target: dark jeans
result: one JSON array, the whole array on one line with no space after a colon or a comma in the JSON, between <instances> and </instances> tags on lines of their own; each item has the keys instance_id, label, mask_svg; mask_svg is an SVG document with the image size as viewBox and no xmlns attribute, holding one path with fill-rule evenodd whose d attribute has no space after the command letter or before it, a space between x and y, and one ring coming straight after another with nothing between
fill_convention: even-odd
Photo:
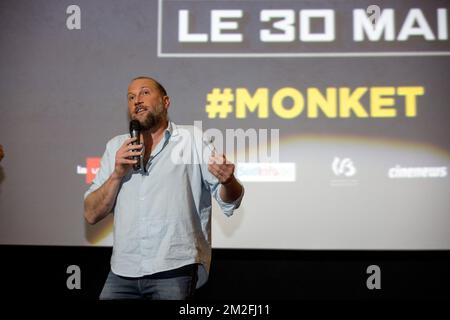
<instances>
[{"instance_id":1,"label":"dark jeans","mask_svg":"<svg viewBox=\"0 0 450 320\"><path fill-rule=\"evenodd\" d=\"M110 271L100 296L100 300L134 299L169 300L184 300L191 299L195 290L197 279L197 264L191 264L180 268L162 272L147 276L136 278L125 277L119 276Z\"/></svg>"}]
</instances>

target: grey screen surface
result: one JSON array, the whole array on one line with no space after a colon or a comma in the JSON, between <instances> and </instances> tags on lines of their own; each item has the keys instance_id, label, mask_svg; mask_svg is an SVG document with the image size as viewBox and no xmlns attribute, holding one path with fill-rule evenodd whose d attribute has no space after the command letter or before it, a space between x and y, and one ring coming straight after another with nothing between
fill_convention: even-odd
<instances>
[{"instance_id":1,"label":"grey screen surface","mask_svg":"<svg viewBox=\"0 0 450 320\"><path fill-rule=\"evenodd\" d=\"M92 227L83 220L83 194L88 188L108 139L128 131L126 92L129 81L136 76L149 75L161 81L171 98L170 117L176 124L189 125L201 122L202 130L219 129L225 138L227 129L247 138L248 144L226 153L237 162L236 173L246 188L243 204L230 219L213 206L213 247L223 248L328 249L450 249L450 205L448 168L450 164L449 120L450 116L450 44L448 38L448 1L377 1L382 14L378 21L385 28L371 41L357 10L365 11L374 1L117 1L77 1L75 10L65 1L7 1L0 2L1 72L0 143L4 147L5 157L0 164L0 244L72 245L112 245L112 216ZM259 139L256 147L250 145L250 132L262 133L279 131L278 158L276 162L260 159L248 161L263 143ZM206 112L214 89L232 92L233 100L223 118ZM363 40L358 40L358 31L363 32Z\"/></svg>"}]
</instances>

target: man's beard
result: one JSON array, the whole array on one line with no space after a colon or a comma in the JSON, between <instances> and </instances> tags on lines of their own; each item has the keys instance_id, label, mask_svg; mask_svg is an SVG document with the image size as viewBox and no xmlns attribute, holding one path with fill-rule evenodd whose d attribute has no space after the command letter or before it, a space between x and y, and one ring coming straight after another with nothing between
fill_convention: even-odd
<instances>
[{"instance_id":1,"label":"man's beard","mask_svg":"<svg viewBox=\"0 0 450 320\"><path fill-rule=\"evenodd\" d=\"M148 110L147 113L146 117L143 119L138 118L136 115L133 115L133 119L138 120L140 124L141 128L142 131L153 130L158 128L167 118L167 112L166 110L161 103L153 110Z\"/></svg>"}]
</instances>

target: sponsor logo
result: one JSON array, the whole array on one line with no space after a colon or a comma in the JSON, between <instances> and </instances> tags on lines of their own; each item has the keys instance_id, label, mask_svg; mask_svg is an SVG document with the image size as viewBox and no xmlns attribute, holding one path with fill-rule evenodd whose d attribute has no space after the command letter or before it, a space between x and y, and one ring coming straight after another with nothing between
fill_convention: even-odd
<instances>
[{"instance_id":1,"label":"sponsor logo","mask_svg":"<svg viewBox=\"0 0 450 320\"><path fill-rule=\"evenodd\" d=\"M388 177L391 179L397 179L404 178L408 179L417 178L443 178L447 177L448 168L444 166L440 167L404 167L397 165L388 170Z\"/></svg>"},{"instance_id":2,"label":"sponsor logo","mask_svg":"<svg viewBox=\"0 0 450 320\"><path fill-rule=\"evenodd\" d=\"M349 158L343 158L341 159L337 157L335 157L332 163L332 169L333 173L337 176L341 176L350 177L355 175L356 173L356 169L354 165L352 160Z\"/></svg>"},{"instance_id":3,"label":"sponsor logo","mask_svg":"<svg viewBox=\"0 0 450 320\"><path fill-rule=\"evenodd\" d=\"M344 158L334 157L331 166L332 171L335 176L339 178L336 179L332 179L329 185L339 187L354 186L358 185L358 180L352 178L357 174L357 170L355 165L352 159L348 158Z\"/></svg>"},{"instance_id":4,"label":"sponsor logo","mask_svg":"<svg viewBox=\"0 0 450 320\"><path fill-rule=\"evenodd\" d=\"M77 165L77 174L81 175L85 175L85 183L87 184L91 184L95 177L100 167L100 162L101 158L99 157L87 157L86 160L86 164L85 166L79 165Z\"/></svg>"},{"instance_id":5,"label":"sponsor logo","mask_svg":"<svg viewBox=\"0 0 450 320\"><path fill-rule=\"evenodd\" d=\"M296 181L296 163L238 163L236 167L236 175L238 179L244 182L292 182Z\"/></svg>"}]
</instances>

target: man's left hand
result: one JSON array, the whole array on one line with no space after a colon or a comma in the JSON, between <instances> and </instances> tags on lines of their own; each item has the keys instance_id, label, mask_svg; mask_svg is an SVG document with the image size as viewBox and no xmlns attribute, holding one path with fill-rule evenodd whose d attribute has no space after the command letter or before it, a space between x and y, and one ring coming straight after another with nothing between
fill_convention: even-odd
<instances>
[{"instance_id":1,"label":"man's left hand","mask_svg":"<svg viewBox=\"0 0 450 320\"><path fill-rule=\"evenodd\" d=\"M209 158L208 170L218 179L221 184L228 184L234 180L234 175L235 165L226 159L225 155L221 154L214 154Z\"/></svg>"}]
</instances>

